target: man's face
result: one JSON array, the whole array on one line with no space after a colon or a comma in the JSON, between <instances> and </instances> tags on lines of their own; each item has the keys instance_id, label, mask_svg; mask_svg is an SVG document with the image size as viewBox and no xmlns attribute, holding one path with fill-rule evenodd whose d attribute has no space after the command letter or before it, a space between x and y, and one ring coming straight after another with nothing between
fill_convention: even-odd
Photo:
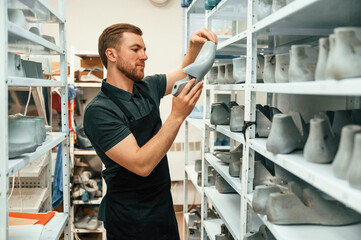
<instances>
[{"instance_id":1,"label":"man's face","mask_svg":"<svg viewBox=\"0 0 361 240\"><path fill-rule=\"evenodd\" d=\"M119 71L120 71L130 79L135 82L139 82L144 78L144 74L145 62L148 58L145 52L146 48L142 37L136 34L129 32L125 32L122 37L120 49L117 53L117 61L116 65Z\"/></svg>"}]
</instances>

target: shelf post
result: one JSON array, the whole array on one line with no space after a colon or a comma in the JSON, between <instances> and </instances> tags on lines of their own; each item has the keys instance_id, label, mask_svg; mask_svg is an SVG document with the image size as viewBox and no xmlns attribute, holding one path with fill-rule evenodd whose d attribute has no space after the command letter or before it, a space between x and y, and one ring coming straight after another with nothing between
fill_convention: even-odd
<instances>
[{"instance_id":1,"label":"shelf post","mask_svg":"<svg viewBox=\"0 0 361 240\"><path fill-rule=\"evenodd\" d=\"M0 12L0 26L3 26L0 31L1 50L0 51L0 92L1 90L0 99L0 112L1 116L0 127L0 191L0 224L1 228L0 235L0 239L8 239L8 191L9 187L8 170L8 96L7 71L8 65L7 61L8 57L8 36L7 21L8 17L7 10L7 1L1 1Z\"/></svg>"}]
</instances>

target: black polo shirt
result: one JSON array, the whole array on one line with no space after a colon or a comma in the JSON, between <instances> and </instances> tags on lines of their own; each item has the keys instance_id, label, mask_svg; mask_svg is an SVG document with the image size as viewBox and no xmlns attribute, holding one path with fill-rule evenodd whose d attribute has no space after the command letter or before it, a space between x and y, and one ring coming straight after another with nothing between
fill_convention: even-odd
<instances>
[{"instance_id":1,"label":"black polo shirt","mask_svg":"<svg viewBox=\"0 0 361 240\"><path fill-rule=\"evenodd\" d=\"M103 172L103 176L106 182L117 173L117 171L120 166L108 157L105 153L130 134L131 132L128 126L129 122L126 116L114 102L101 91L98 93L87 106L85 110L83 123L85 132L92 144L99 157L100 157L106 168ZM151 102L144 96L140 94L139 89L144 92L148 93L151 96L159 109L160 99L164 96L166 88L166 75L161 74L159 75L148 76L138 83L135 83L133 89L133 94L113 86L107 83L104 79L102 85L113 92L115 95L127 109L131 112L135 119L138 119L150 113L153 106Z\"/></svg>"}]
</instances>

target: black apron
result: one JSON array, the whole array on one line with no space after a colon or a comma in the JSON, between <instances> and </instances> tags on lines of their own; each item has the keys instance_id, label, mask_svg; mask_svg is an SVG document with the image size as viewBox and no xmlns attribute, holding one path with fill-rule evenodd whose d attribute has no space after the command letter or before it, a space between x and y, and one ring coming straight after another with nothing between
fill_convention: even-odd
<instances>
[{"instance_id":1,"label":"black apron","mask_svg":"<svg viewBox=\"0 0 361 240\"><path fill-rule=\"evenodd\" d=\"M179 236L178 227L174 211L170 189L171 183L169 172L167 156L164 156L157 166L153 170L148 177L142 177L122 167L121 166L115 177L110 179L107 183L107 193L105 197L105 223L108 240L146 240L179 240ZM142 96L146 97L153 106L149 114L141 118L136 120L130 112L114 95L111 91L102 85L101 91L113 101L128 118L130 130L136 139L140 148L151 139L158 131L162 124L158 107L152 98L145 92L137 88Z\"/></svg>"}]
</instances>

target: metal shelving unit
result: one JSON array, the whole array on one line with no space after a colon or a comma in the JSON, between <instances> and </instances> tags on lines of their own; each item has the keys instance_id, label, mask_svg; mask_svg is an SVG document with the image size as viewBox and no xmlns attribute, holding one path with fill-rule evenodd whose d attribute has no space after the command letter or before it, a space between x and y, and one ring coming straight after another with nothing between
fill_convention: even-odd
<instances>
[{"instance_id":1,"label":"metal shelving unit","mask_svg":"<svg viewBox=\"0 0 361 240\"><path fill-rule=\"evenodd\" d=\"M0 7L1 16L0 21L1 30L0 33L1 45L0 56L0 87L1 91L0 112L1 116L0 127L1 136L0 137L0 203L1 207L0 216L0 225L2 230L0 233L0 239L8 239L9 235L8 217L9 207L8 201L9 187L9 177L29 164L45 153L49 151L58 144L62 144L63 170L63 207L64 213L58 213L45 225L41 235L41 239L58 239L64 230L64 239L69 239L70 235L70 229L68 224L69 214L69 159L68 148L69 144L68 131L68 106L67 102L68 90L66 75L66 45L65 4L65 0L58 0L58 11L56 10L44 0L29 1L3 1ZM9 160L8 153L8 111L8 89L20 89L24 87L61 87L61 115L62 131L59 133L48 133L45 141L42 145L38 147L36 152L25 154L18 158ZM61 76L60 81L53 81L49 80L18 77L8 75L8 52L26 55L60 55L60 60ZM8 8L24 10L28 10L36 16L26 20L33 23L53 23L59 25L59 46L23 28L8 20ZM50 198L51 194L49 189L43 189L34 200L35 202L42 201L46 198L45 194ZM52 174L47 174L49 179ZM32 199L34 194L29 195Z\"/></svg>"},{"instance_id":2,"label":"metal shelving unit","mask_svg":"<svg viewBox=\"0 0 361 240\"><path fill-rule=\"evenodd\" d=\"M217 226L224 222L235 239L242 239L249 230L257 230L261 221L268 227L277 239L331 239L335 240L344 239L358 239L360 235L360 224L336 227L303 225L294 225L284 226L271 224L264 215L256 215L256 221L249 216L254 212L250 210L253 194L254 156L256 151L291 173L299 177L333 198L361 213L361 191L351 188L345 180L336 179L333 175L331 165L310 163L304 159L302 151L286 154L275 155L266 150L266 139L255 139L255 126L250 126L244 134L231 132L228 126L215 126L210 124L209 119L203 118L203 156L202 187L202 240L208 238L215 239ZM361 2L356 0L346 0L341 3L337 0L295 0L262 20L257 21L257 0L222 0L213 10L209 11L202 10L205 14L206 26L211 29L214 20L237 21L247 21L247 30L239 32L233 32L231 37L218 44L217 55L224 58L217 59L215 65L226 63L236 55L247 55L246 83L242 84L218 85L205 84L204 96L205 116L208 116L211 102L215 94L231 94L231 98L235 101L235 95L239 93L244 94L245 112L245 121L255 122L256 110L256 93L267 93L267 103L272 104L273 94L307 95L326 96L341 96L346 97L346 106L360 108L361 84L361 78L289 83L276 83L270 84L256 83L256 66L257 54L274 54L288 52L292 44L307 44L316 45L319 37L328 36L335 27L346 26L361 26ZM230 177L228 173L228 168L210 152L209 134L213 131L221 133L233 140L244 144L242 168L242 179ZM207 166L208 162L236 190L237 194L221 194L213 187L207 187ZM284 36L304 36L306 38L275 47L270 39L274 36ZM221 216L221 220L210 220L206 218L206 210L208 203L212 204ZM187 149L185 147L187 164ZM188 120L186 124L193 123Z\"/></svg>"},{"instance_id":3,"label":"metal shelving unit","mask_svg":"<svg viewBox=\"0 0 361 240\"><path fill-rule=\"evenodd\" d=\"M84 58L92 58L99 57L98 51L77 51L71 46L70 65L70 73L71 71L70 77L68 80L69 85L79 88L101 88L101 82L75 82L75 57ZM72 224L72 230L76 233L98 233L102 234L101 239L106 240L106 232L102 224L98 229L94 230L84 229L77 229L74 224L75 211L74 207L84 205L88 206L91 205L100 205L102 198L103 197L91 200L87 202L80 200L72 200L72 208L71 206L72 218L71 220ZM71 144L70 149L70 155L73 160L75 156L95 156L97 155L95 150L91 150L77 149L74 148L74 144ZM102 195L106 194L106 184L103 178L102 181ZM106 77L106 69L104 68L103 76ZM71 119L74 119L74 111L72 111ZM74 235L72 233L71 239L74 239ZM74 137L73 133L71 133L70 137Z\"/></svg>"}]
</instances>

